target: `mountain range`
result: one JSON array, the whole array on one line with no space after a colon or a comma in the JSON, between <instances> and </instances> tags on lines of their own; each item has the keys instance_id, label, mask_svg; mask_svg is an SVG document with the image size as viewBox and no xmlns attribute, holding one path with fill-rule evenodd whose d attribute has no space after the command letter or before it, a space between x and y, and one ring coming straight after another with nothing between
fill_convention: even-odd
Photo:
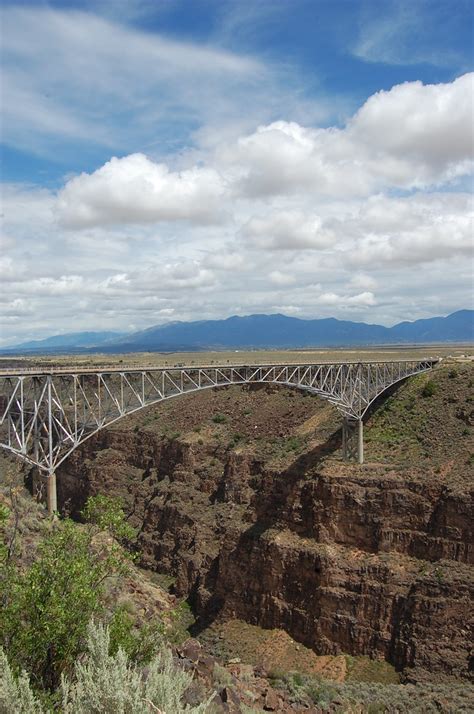
<instances>
[{"instance_id":1,"label":"mountain range","mask_svg":"<svg viewBox=\"0 0 474 714\"><path fill-rule=\"evenodd\" d=\"M41 340L27 342L1 350L2 354L23 353L57 353L86 352L118 353L148 351L193 351L248 348L252 349L277 348L342 347L351 346L453 342L474 342L474 310L460 310L447 316L401 322L389 328L380 325L340 320L334 318L316 319L303 319L277 314L265 315L233 316L226 319L188 322L173 322L129 334L110 332L82 332L57 335Z\"/></svg>"},{"instance_id":2,"label":"mountain range","mask_svg":"<svg viewBox=\"0 0 474 714\"><path fill-rule=\"evenodd\" d=\"M21 343L7 350L33 351L44 350L44 351L68 349L77 347L84 348L92 348L107 342L113 339L118 339L127 333L108 331L103 331L99 332L83 332L69 333L51 336L41 340L37 340Z\"/></svg>"}]
</instances>

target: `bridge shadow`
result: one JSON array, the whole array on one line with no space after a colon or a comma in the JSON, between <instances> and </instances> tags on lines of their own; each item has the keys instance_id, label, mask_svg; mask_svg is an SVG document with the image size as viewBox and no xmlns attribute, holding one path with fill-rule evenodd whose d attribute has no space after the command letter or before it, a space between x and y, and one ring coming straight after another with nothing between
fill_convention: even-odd
<instances>
[{"instance_id":1,"label":"bridge shadow","mask_svg":"<svg viewBox=\"0 0 474 714\"><path fill-rule=\"evenodd\" d=\"M220 551L203 577L198 577L189 593L188 600L193 610L199 612L197 619L190 629L191 636L198 636L206 629L216 623L226 610L228 615L227 596L230 587L239 583L243 586L232 591L239 594L242 600L240 614L238 607L235 616L257 625L257 619L251 616L252 604L250 590L243 584L257 577L244 564L252 565L252 555L259 541L273 528L288 529L300 535L313 535L308 531L309 523L303 520L292 521L293 516L299 509L298 502L306 501L303 508L310 506L309 501L314 499L314 482L315 470L323 460L341 448L342 440L342 427L333 432L323 443L315 445L311 450L300 455L284 471L265 474L266 482L261 490L256 491L249 505L249 510L252 514L252 524L243 530L234 544L222 544ZM212 594L203 608L200 592L201 588ZM305 492L304 483L309 484Z\"/></svg>"}]
</instances>

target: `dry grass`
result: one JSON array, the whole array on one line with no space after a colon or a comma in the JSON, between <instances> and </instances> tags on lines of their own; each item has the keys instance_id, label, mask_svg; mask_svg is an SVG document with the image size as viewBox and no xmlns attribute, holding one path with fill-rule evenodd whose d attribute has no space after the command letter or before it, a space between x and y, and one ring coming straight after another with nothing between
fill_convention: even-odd
<instances>
[{"instance_id":1,"label":"dry grass","mask_svg":"<svg viewBox=\"0 0 474 714\"><path fill-rule=\"evenodd\" d=\"M474 359L474 345L435 345L415 346L399 346L329 349L279 350L240 350L166 353L150 352L124 354L60 355L38 356L0 357L0 369L15 365L28 367L41 366L62 366L91 367L108 365L134 367L139 366L162 367L222 364L304 363L313 362L358 361L384 361L402 359L420 359L430 357L439 357L451 359Z\"/></svg>"}]
</instances>

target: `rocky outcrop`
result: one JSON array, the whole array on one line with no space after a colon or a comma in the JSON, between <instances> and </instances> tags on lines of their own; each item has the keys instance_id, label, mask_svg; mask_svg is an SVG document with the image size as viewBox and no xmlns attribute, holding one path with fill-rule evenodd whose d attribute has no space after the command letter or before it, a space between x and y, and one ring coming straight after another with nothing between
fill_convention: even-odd
<instances>
[{"instance_id":1,"label":"rocky outcrop","mask_svg":"<svg viewBox=\"0 0 474 714\"><path fill-rule=\"evenodd\" d=\"M216 617L236 617L264 627L286 629L293 637L324 655L342 652L388 658L397 668L469 676L469 652L472 634L469 614L474 592L472 539L473 509L472 494L457 494L441 484L427 485L413 476L405 479L398 473L345 470L340 465L335 473L323 467L309 468L309 454L305 454L281 472L268 468L263 461L245 452L209 450L208 446L171 439L163 439L146 432L117 431L103 431L72 456L59 475L60 499L77 513L89 493L101 492L118 495L125 501L132 523L139 528L139 542L144 566L176 575L177 594L188 596L203 625Z\"/></svg>"}]
</instances>

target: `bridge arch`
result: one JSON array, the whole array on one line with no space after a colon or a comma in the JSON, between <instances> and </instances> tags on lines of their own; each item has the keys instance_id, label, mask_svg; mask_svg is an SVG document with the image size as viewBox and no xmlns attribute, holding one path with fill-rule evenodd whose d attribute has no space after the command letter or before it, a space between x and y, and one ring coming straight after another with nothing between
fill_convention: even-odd
<instances>
[{"instance_id":1,"label":"bridge arch","mask_svg":"<svg viewBox=\"0 0 474 714\"><path fill-rule=\"evenodd\" d=\"M300 389L321 397L334 405L343 415L343 452L346 459L354 458L363 463L363 418L372 403L387 389L413 375L432 369L439 360L427 359L418 361L408 360L385 362L351 362L308 364L221 365L162 368L149 367L133 368L110 367L69 371L65 369L0 372L0 446L38 468L47 475L48 508L51 513L57 509L55 472L57 468L78 446L105 427L144 408L184 394L219 387L248 384L273 384Z\"/></svg>"}]
</instances>

